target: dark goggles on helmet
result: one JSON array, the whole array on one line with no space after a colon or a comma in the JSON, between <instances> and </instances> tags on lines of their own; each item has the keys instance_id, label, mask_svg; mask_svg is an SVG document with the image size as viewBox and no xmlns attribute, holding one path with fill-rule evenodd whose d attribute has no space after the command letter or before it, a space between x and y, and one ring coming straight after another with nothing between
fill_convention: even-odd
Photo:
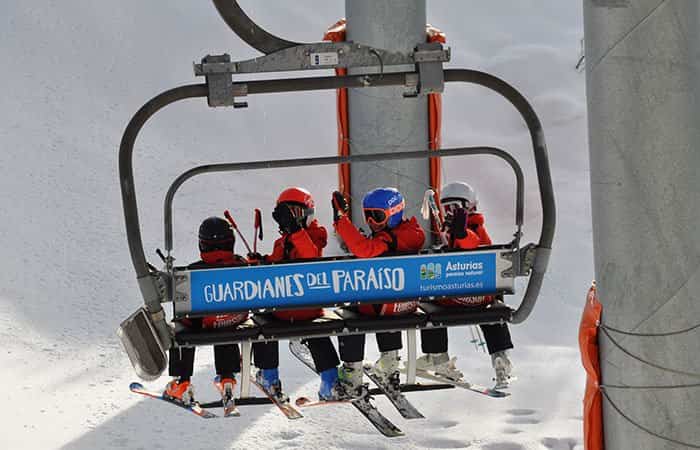
<instances>
[{"instance_id":1,"label":"dark goggles on helmet","mask_svg":"<svg viewBox=\"0 0 700 450\"><path fill-rule=\"evenodd\" d=\"M218 250L222 250L233 251L235 240L232 236L228 238L218 239L199 239L199 246L200 252L204 252L204 253Z\"/></svg>"},{"instance_id":2,"label":"dark goggles on helmet","mask_svg":"<svg viewBox=\"0 0 700 450\"><path fill-rule=\"evenodd\" d=\"M283 202L289 209L293 217L300 219L307 219L307 223L313 220L315 209L307 207L303 204L294 202Z\"/></svg>"},{"instance_id":3,"label":"dark goggles on helmet","mask_svg":"<svg viewBox=\"0 0 700 450\"><path fill-rule=\"evenodd\" d=\"M445 216L449 216L453 215L456 210L460 208L466 209L468 213L472 213L477 209L472 206L468 207L467 203L463 200L457 199L444 199L441 204Z\"/></svg>"}]
</instances>

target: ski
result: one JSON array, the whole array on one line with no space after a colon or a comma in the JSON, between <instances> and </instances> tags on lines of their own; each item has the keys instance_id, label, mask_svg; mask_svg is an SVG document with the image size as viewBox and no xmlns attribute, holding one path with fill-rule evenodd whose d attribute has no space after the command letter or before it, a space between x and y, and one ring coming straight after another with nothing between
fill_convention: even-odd
<instances>
[{"instance_id":1,"label":"ski","mask_svg":"<svg viewBox=\"0 0 700 450\"><path fill-rule=\"evenodd\" d=\"M349 402L351 404L366 417L375 428L386 437L395 437L404 436L403 432L380 412L371 402L371 397L367 394L360 398ZM314 366L308 347L297 341L290 341L289 346L290 352L306 366L315 373L317 373ZM338 403L346 403L342 401L334 401L330 402L315 402L316 406L337 404Z\"/></svg>"},{"instance_id":2,"label":"ski","mask_svg":"<svg viewBox=\"0 0 700 450\"><path fill-rule=\"evenodd\" d=\"M222 405L223 409L224 417L233 417L240 416L240 412L238 409L233 396L229 396L225 394L222 388L219 377L217 376L213 383L216 388L222 396Z\"/></svg>"},{"instance_id":3,"label":"ski","mask_svg":"<svg viewBox=\"0 0 700 450\"><path fill-rule=\"evenodd\" d=\"M381 390L402 416L407 419L412 419L425 418L409 401L401 391L394 388L393 386L383 383L381 379L374 374L371 365L363 365L363 371L374 384Z\"/></svg>"},{"instance_id":4,"label":"ski","mask_svg":"<svg viewBox=\"0 0 700 450\"><path fill-rule=\"evenodd\" d=\"M220 416L205 410L196 402L190 405L186 405L169 397L164 396L160 393L150 391L146 390L142 384L137 382L132 382L129 387L132 392L150 398L161 400L172 405L174 405L186 410L202 418L207 419L216 418Z\"/></svg>"},{"instance_id":5,"label":"ski","mask_svg":"<svg viewBox=\"0 0 700 450\"><path fill-rule=\"evenodd\" d=\"M351 404L365 416L375 427L379 431L386 437L397 437L404 436L403 432L380 412L370 401L371 397L368 395L360 399L352 401Z\"/></svg>"},{"instance_id":6,"label":"ski","mask_svg":"<svg viewBox=\"0 0 700 450\"><path fill-rule=\"evenodd\" d=\"M303 418L302 414L290 404L289 400L285 401L282 401L277 397L264 388L264 386L257 382L254 375L251 375L251 383L256 386L259 390L265 394L268 398L288 419L293 420Z\"/></svg>"},{"instance_id":7,"label":"ski","mask_svg":"<svg viewBox=\"0 0 700 450\"><path fill-rule=\"evenodd\" d=\"M351 403L354 399L340 400L314 400L308 397L301 396L295 400L295 405L301 408L330 405L337 404L344 404Z\"/></svg>"},{"instance_id":8,"label":"ski","mask_svg":"<svg viewBox=\"0 0 700 450\"><path fill-rule=\"evenodd\" d=\"M446 383L467 390L494 398L503 398L507 397L511 394L495 389L475 384L465 381L454 380L440 375L432 371L416 369L416 376L434 381ZM405 369L403 367L400 372L405 373Z\"/></svg>"},{"instance_id":9,"label":"ski","mask_svg":"<svg viewBox=\"0 0 700 450\"><path fill-rule=\"evenodd\" d=\"M299 407L304 407L323 406L328 405L350 403L353 401L361 399L368 394L368 389L363 389L361 394L355 397L350 397L345 399L339 400L314 400L308 397L303 396L296 399L295 404Z\"/></svg>"}]
</instances>

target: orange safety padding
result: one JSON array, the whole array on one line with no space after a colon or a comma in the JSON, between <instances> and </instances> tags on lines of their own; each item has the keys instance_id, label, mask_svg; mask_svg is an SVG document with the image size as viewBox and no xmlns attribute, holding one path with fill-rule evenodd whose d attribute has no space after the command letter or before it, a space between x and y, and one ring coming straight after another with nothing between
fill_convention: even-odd
<instances>
[{"instance_id":1,"label":"orange safety padding","mask_svg":"<svg viewBox=\"0 0 700 450\"><path fill-rule=\"evenodd\" d=\"M338 137L338 156L347 156L350 154L349 141L349 124L348 101L348 95L347 88L337 89L337 115ZM350 164L347 163L339 165L338 169L339 183L339 191L344 194L346 198L350 198ZM348 69L340 68L336 70L336 75L341 76L346 75Z\"/></svg>"},{"instance_id":2,"label":"orange safety padding","mask_svg":"<svg viewBox=\"0 0 700 450\"><path fill-rule=\"evenodd\" d=\"M428 105L429 111L429 146L430 150L438 150L441 146L442 101L441 95L437 93L429 94ZM430 180L431 188L435 191L436 201L439 204L441 186L441 159L434 158L429 160ZM446 36L442 31L427 23L426 28L428 42L435 42L446 43ZM440 228L437 221L433 218L431 222L434 235L439 236Z\"/></svg>"},{"instance_id":3,"label":"orange safety padding","mask_svg":"<svg viewBox=\"0 0 700 450\"><path fill-rule=\"evenodd\" d=\"M346 87L337 90L338 156L346 156L350 155L349 139L348 96ZM440 94L430 94L428 102L429 124L429 149L434 150L440 149L442 113L442 104ZM329 40L335 42L345 41L346 35L346 21L343 17L324 32L323 40ZM431 188L435 191L438 200L441 186L441 163L440 159L435 158L430 160L430 166L429 171ZM338 186L339 190L350 199L350 164L341 164L338 169L339 181ZM427 23L426 28L426 38L428 42L435 42L446 43L445 33ZM336 69L336 75L341 76L346 75L347 69ZM437 230L437 225L433 222L433 227Z\"/></svg>"},{"instance_id":4,"label":"orange safety padding","mask_svg":"<svg viewBox=\"0 0 700 450\"><path fill-rule=\"evenodd\" d=\"M602 306L597 297L595 281L588 292L581 320L579 332L579 344L582 362L587 374L586 386L583 404L584 434L584 450L604 450L603 437L602 402L602 397L599 386L601 378L598 339L598 326L601 316Z\"/></svg>"},{"instance_id":5,"label":"orange safety padding","mask_svg":"<svg viewBox=\"0 0 700 450\"><path fill-rule=\"evenodd\" d=\"M336 89L336 94L338 141L338 156L347 156L350 154L349 143L349 128L348 97L347 88ZM345 40L346 36L346 21L343 17L324 32L323 40L329 40L333 42L341 42ZM338 168L338 190L348 198L351 196L350 187L350 164L340 164ZM343 76L347 74L347 69L343 68L335 69L336 76Z\"/></svg>"}]
</instances>

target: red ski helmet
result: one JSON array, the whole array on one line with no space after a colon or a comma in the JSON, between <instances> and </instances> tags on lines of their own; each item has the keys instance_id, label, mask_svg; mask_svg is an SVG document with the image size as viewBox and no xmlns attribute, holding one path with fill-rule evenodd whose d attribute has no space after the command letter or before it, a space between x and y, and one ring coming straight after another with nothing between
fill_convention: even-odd
<instances>
[{"instance_id":1,"label":"red ski helmet","mask_svg":"<svg viewBox=\"0 0 700 450\"><path fill-rule=\"evenodd\" d=\"M277 202L278 205L283 203L287 205L294 216L300 219L306 219L303 224L305 224L311 221L315 212L315 203L309 191L300 187L291 187L282 191L278 197Z\"/></svg>"}]
</instances>

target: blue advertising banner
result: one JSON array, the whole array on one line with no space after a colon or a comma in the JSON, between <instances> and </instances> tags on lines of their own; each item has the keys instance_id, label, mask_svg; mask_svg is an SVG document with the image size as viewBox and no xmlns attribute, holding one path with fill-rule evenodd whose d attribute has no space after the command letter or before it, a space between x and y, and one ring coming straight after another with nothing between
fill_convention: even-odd
<instances>
[{"instance_id":1,"label":"blue advertising banner","mask_svg":"<svg viewBox=\"0 0 700 450\"><path fill-rule=\"evenodd\" d=\"M356 259L245 267L196 270L190 272L190 291L191 313L215 313L280 307L340 304L344 302L370 303L390 299L404 299L451 295L467 296L496 292L496 252L421 255L364 259Z\"/></svg>"}]
</instances>

